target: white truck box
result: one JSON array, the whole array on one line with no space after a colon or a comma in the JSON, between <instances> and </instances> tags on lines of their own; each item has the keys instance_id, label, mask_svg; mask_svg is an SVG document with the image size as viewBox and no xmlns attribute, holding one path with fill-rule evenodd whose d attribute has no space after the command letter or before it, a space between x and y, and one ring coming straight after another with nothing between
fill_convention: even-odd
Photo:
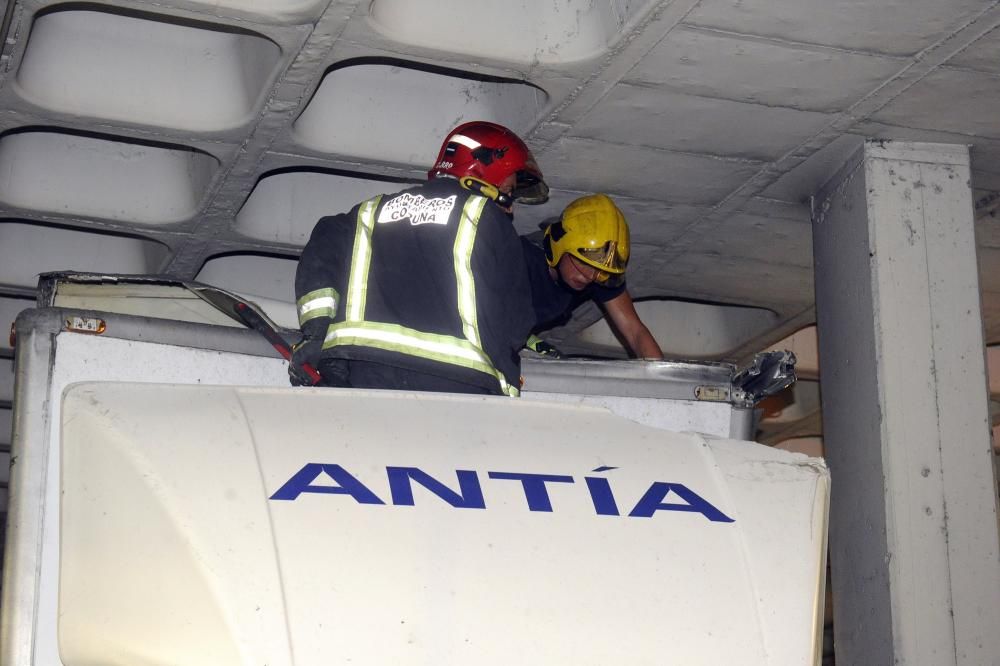
<instances>
[{"instance_id":1,"label":"white truck box","mask_svg":"<svg viewBox=\"0 0 1000 666\"><path fill-rule=\"evenodd\" d=\"M52 307L30 311L18 318L14 448L0 624L0 658L3 664L59 665L228 664L819 664L829 475L821 461L727 437L742 422L727 369L705 365L585 362L525 363L525 386L542 388L519 399L442 394L287 387L285 363L250 331L223 326Z\"/></svg>"}]
</instances>

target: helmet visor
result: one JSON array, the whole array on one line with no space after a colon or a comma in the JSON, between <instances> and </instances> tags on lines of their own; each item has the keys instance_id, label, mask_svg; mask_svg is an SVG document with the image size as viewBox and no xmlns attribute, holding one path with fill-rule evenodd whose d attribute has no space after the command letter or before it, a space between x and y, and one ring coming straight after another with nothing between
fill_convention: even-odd
<instances>
[{"instance_id":1,"label":"helmet visor","mask_svg":"<svg viewBox=\"0 0 1000 666\"><path fill-rule=\"evenodd\" d=\"M533 205L545 203L548 199L549 195L549 189L541 176L540 172L534 172L527 170L519 170L516 174L516 182L513 189L512 195L517 202L529 205Z\"/></svg>"},{"instance_id":2,"label":"helmet visor","mask_svg":"<svg viewBox=\"0 0 1000 666\"><path fill-rule=\"evenodd\" d=\"M617 241L609 241L602 246L595 248L578 248L577 255L587 263L605 272L616 274L624 274L628 260L619 252Z\"/></svg>"}]
</instances>

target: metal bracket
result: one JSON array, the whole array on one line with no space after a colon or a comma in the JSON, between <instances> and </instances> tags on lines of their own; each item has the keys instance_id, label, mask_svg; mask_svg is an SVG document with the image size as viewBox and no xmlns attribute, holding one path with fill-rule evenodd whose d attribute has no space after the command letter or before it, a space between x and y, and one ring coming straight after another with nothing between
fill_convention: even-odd
<instances>
[{"instance_id":1,"label":"metal bracket","mask_svg":"<svg viewBox=\"0 0 1000 666\"><path fill-rule=\"evenodd\" d=\"M785 350L758 353L749 366L738 371L733 378L733 403L744 406L753 406L761 400L786 388L796 381L794 367L796 360L794 353Z\"/></svg>"}]
</instances>

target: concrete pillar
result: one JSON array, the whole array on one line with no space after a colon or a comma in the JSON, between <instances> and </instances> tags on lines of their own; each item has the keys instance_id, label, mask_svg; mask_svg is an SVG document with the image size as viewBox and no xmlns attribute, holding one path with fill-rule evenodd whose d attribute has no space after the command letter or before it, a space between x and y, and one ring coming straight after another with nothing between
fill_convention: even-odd
<instances>
[{"instance_id":1,"label":"concrete pillar","mask_svg":"<svg viewBox=\"0 0 1000 666\"><path fill-rule=\"evenodd\" d=\"M998 543L997 494L991 458L987 390L967 147L954 145L869 141L815 199L813 227L825 450L832 477L830 552L833 586L835 649L838 664L969 665L1000 664L1000 547Z\"/></svg>"}]
</instances>

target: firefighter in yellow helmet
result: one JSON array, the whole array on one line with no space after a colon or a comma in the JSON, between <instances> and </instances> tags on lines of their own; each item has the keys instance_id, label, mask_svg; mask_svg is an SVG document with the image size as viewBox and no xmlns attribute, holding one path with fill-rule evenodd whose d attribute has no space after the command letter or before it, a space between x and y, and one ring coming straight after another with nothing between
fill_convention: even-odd
<instances>
[{"instance_id":1,"label":"firefighter in yellow helmet","mask_svg":"<svg viewBox=\"0 0 1000 666\"><path fill-rule=\"evenodd\" d=\"M638 316L625 284L625 273L630 251L629 229L623 214L606 194L593 194L576 199L565 208L559 220L549 225L545 230L541 249L522 236L522 243L532 288L532 297L536 321L534 332L564 323L575 308L587 300L593 300L599 305L612 326L621 336L634 357L649 359L663 359L663 354L657 342ZM544 354L558 355L558 351L532 334L527 347Z\"/></svg>"}]
</instances>

